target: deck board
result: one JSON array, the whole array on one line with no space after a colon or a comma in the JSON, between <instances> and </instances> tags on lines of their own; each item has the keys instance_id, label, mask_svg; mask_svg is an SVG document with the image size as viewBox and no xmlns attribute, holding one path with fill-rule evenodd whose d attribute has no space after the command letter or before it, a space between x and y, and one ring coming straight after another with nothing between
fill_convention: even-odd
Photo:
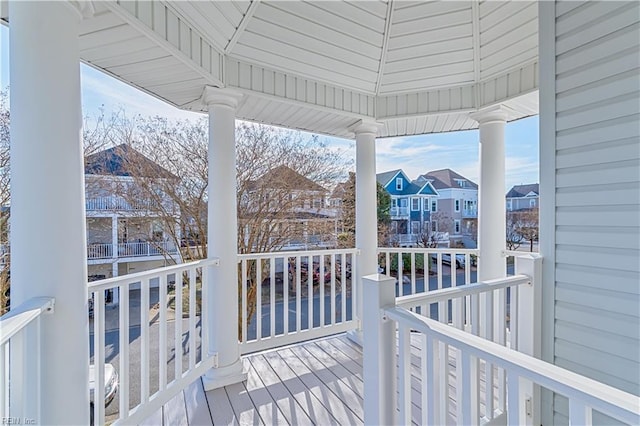
<instances>
[{"instance_id":1,"label":"deck board","mask_svg":"<svg viewBox=\"0 0 640 426\"><path fill-rule=\"evenodd\" d=\"M244 356L243 361L248 373L248 381L205 392L201 380L197 380L145 423L152 424L223 425L362 425L364 414L362 363L362 349L342 334L334 336ZM422 379L420 335L411 333L411 423L418 425L422 423L422 406L421 401ZM448 396L446 424L455 424L456 414L456 351L450 348L449 353ZM484 397L486 386L484 374L485 364L480 362L480 395ZM479 409L484 412L484 403Z\"/></svg>"}]
</instances>

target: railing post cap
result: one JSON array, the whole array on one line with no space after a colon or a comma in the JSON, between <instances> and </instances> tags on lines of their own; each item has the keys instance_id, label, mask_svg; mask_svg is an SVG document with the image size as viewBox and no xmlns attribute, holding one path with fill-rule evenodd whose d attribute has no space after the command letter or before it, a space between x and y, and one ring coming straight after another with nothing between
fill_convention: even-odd
<instances>
[{"instance_id":1,"label":"railing post cap","mask_svg":"<svg viewBox=\"0 0 640 426\"><path fill-rule=\"evenodd\" d=\"M376 282L380 282L393 281L395 284L395 278L383 274L377 273L368 275L362 277L363 279L364 280Z\"/></svg>"}]
</instances>

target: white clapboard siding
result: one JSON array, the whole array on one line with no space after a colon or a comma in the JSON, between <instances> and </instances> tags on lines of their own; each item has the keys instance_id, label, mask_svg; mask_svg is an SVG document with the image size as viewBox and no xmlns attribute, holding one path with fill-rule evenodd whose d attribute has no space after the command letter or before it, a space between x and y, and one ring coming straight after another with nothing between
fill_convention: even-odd
<instances>
[{"instance_id":1,"label":"white clapboard siding","mask_svg":"<svg viewBox=\"0 0 640 426\"><path fill-rule=\"evenodd\" d=\"M553 204L553 217L543 219L541 232L550 232L555 240L548 265L554 280L553 303L543 303L543 317L553 318L543 331L544 342L550 342L551 354L546 354L555 364L637 395L640 388L640 211L640 46L640 2L559 2L554 5L540 6L541 34L547 24L555 30L553 41L546 45L541 42L541 56L546 46L550 56L540 60L551 64L545 77L550 84L541 84L541 111L548 107L551 115L541 115L541 144L550 144L541 151L552 153L556 160L547 162L541 157L541 175L554 175L553 184L544 186L540 205ZM546 412L547 423L564 424L568 422L568 405L566 399L554 396L552 412ZM609 422L595 412L594 423Z\"/></svg>"}]
</instances>

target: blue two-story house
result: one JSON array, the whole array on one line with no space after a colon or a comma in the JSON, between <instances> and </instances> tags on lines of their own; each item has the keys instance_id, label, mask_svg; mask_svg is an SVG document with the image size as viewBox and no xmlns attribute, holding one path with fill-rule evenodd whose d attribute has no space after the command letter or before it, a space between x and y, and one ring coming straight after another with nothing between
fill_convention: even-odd
<instances>
[{"instance_id":1,"label":"blue two-story house","mask_svg":"<svg viewBox=\"0 0 640 426\"><path fill-rule=\"evenodd\" d=\"M377 180L391 196L391 225L390 236L392 241L404 246L412 246L422 239L428 238L431 231L430 222L430 208L432 201L438 197L438 193L429 181L422 182L412 181L401 169L376 174Z\"/></svg>"}]
</instances>

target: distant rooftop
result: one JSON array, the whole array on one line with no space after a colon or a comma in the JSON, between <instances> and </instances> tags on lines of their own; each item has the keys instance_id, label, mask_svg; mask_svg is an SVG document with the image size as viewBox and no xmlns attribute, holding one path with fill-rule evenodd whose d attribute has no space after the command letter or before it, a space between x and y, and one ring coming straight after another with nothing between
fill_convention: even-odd
<instances>
[{"instance_id":1,"label":"distant rooftop","mask_svg":"<svg viewBox=\"0 0 640 426\"><path fill-rule=\"evenodd\" d=\"M531 193L536 193L534 194L539 195L539 183L534 184L516 185L511 188L506 195L507 198L517 198L524 197Z\"/></svg>"},{"instance_id":2,"label":"distant rooftop","mask_svg":"<svg viewBox=\"0 0 640 426\"><path fill-rule=\"evenodd\" d=\"M478 185L472 181L450 169L443 169L439 170L431 171L419 176L418 180L423 179L430 180L436 190L455 188L478 189Z\"/></svg>"},{"instance_id":3,"label":"distant rooftop","mask_svg":"<svg viewBox=\"0 0 640 426\"><path fill-rule=\"evenodd\" d=\"M157 178L178 179L175 175L148 158L127 144L123 144L89 155L85 157L85 174L130 177L142 177Z\"/></svg>"}]
</instances>

